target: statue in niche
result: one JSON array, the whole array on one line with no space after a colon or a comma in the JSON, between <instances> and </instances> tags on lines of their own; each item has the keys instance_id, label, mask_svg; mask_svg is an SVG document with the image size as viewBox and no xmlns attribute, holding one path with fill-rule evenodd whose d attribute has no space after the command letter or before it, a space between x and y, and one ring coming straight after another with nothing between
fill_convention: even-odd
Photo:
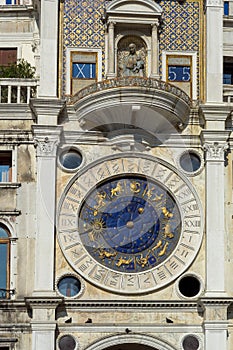
<instances>
[{"instance_id":1,"label":"statue in niche","mask_svg":"<svg viewBox=\"0 0 233 350\"><path fill-rule=\"evenodd\" d=\"M130 76L138 76L143 77L144 74L143 69L144 71L144 61L141 56L141 55L136 53L136 44L134 43L130 43L128 47L129 52L127 56L125 57L123 61L119 66L120 75L125 77Z\"/></svg>"}]
</instances>

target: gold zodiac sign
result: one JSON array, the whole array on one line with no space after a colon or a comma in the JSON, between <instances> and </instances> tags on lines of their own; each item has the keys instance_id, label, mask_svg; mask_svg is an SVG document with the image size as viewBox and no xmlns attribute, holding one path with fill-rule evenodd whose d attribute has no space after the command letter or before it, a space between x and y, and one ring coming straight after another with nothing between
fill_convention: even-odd
<instances>
[{"instance_id":1,"label":"gold zodiac sign","mask_svg":"<svg viewBox=\"0 0 233 350\"><path fill-rule=\"evenodd\" d=\"M99 256L102 260L106 258L109 258L114 257L118 254L116 252L112 253L109 252L101 248L99 251Z\"/></svg>"},{"instance_id":2,"label":"gold zodiac sign","mask_svg":"<svg viewBox=\"0 0 233 350\"><path fill-rule=\"evenodd\" d=\"M121 257L120 257L117 263L116 262L116 266L120 267L122 265L128 265L132 262L133 258L126 259Z\"/></svg>"},{"instance_id":3,"label":"gold zodiac sign","mask_svg":"<svg viewBox=\"0 0 233 350\"><path fill-rule=\"evenodd\" d=\"M146 194L149 200L153 195L153 192L154 188L150 189L148 189L146 193Z\"/></svg>"},{"instance_id":4,"label":"gold zodiac sign","mask_svg":"<svg viewBox=\"0 0 233 350\"><path fill-rule=\"evenodd\" d=\"M94 210L95 209L93 214L95 217L98 213L98 211L101 207L105 206L105 204L104 200L106 197L106 193L104 192L102 193L97 193L97 205L94 206Z\"/></svg>"},{"instance_id":5,"label":"gold zodiac sign","mask_svg":"<svg viewBox=\"0 0 233 350\"><path fill-rule=\"evenodd\" d=\"M93 242L100 237L100 235L103 231L106 226L105 227L105 223L102 219L100 220L96 219L90 223L92 228L92 232L91 230L88 234L89 239Z\"/></svg>"},{"instance_id":6,"label":"gold zodiac sign","mask_svg":"<svg viewBox=\"0 0 233 350\"><path fill-rule=\"evenodd\" d=\"M165 218L172 218L173 216L173 214L169 212L166 208L167 207L163 207L161 208L162 210L163 215L164 213Z\"/></svg>"},{"instance_id":7,"label":"gold zodiac sign","mask_svg":"<svg viewBox=\"0 0 233 350\"><path fill-rule=\"evenodd\" d=\"M157 245L153 247L152 250L153 251L161 247L162 245L162 240L159 240L157 244L155 244Z\"/></svg>"},{"instance_id":8,"label":"gold zodiac sign","mask_svg":"<svg viewBox=\"0 0 233 350\"><path fill-rule=\"evenodd\" d=\"M144 258L142 253L140 258L136 258L137 263L143 267L145 267L147 265L149 258L149 252Z\"/></svg>"},{"instance_id":9,"label":"gold zodiac sign","mask_svg":"<svg viewBox=\"0 0 233 350\"><path fill-rule=\"evenodd\" d=\"M131 184L130 182L130 187L131 191L135 193L139 193L140 191L140 183L135 181L134 180Z\"/></svg>"},{"instance_id":10,"label":"gold zodiac sign","mask_svg":"<svg viewBox=\"0 0 233 350\"><path fill-rule=\"evenodd\" d=\"M150 188L149 190L147 185L142 195L142 196L146 196L145 195L150 199L153 195L154 188Z\"/></svg>"},{"instance_id":11,"label":"gold zodiac sign","mask_svg":"<svg viewBox=\"0 0 233 350\"><path fill-rule=\"evenodd\" d=\"M166 223L163 229L164 231L164 236L170 238L170 239L174 237L174 235L171 231L171 226L168 222L167 225Z\"/></svg>"},{"instance_id":12,"label":"gold zodiac sign","mask_svg":"<svg viewBox=\"0 0 233 350\"><path fill-rule=\"evenodd\" d=\"M155 201L160 201L162 199L163 195L163 194L158 195L156 194L154 199L152 200Z\"/></svg>"},{"instance_id":13,"label":"gold zodiac sign","mask_svg":"<svg viewBox=\"0 0 233 350\"><path fill-rule=\"evenodd\" d=\"M158 256L163 256L165 254L169 243L167 242L166 242L163 247L161 251L159 252Z\"/></svg>"},{"instance_id":14,"label":"gold zodiac sign","mask_svg":"<svg viewBox=\"0 0 233 350\"><path fill-rule=\"evenodd\" d=\"M120 182L118 182L116 187L111 189L111 197L116 196L118 196L122 191L122 187Z\"/></svg>"}]
</instances>

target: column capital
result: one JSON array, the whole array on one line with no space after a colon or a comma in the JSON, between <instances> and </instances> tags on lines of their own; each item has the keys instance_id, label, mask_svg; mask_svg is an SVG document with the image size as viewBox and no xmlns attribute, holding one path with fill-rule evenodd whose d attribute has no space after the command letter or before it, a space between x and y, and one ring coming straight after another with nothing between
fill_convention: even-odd
<instances>
[{"instance_id":1,"label":"column capital","mask_svg":"<svg viewBox=\"0 0 233 350\"><path fill-rule=\"evenodd\" d=\"M201 132L202 147L203 149L206 153L206 160L209 161L224 161L224 158L225 152L229 147L228 140L230 135L230 131L217 131L205 130Z\"/></svg>"},{"instance_id":2,"label":"column capital","mask_svg":"<svg viewBox=\"0 0 233 350\"><path fill-rule=\"evenodd\" d=\"M159 19L157 19L151 24L152 30L152 31L155 30L157 30L159 25Z\"/></svg>"},{"instance_id":3,"label":"column capital","mask_svg":"<svg viewBox=\"0 0 233 350\"><path fill-rule=\"evenodd\" d=\"M110 29L114 29L114 28L116 24L117 23L113 21L109 21L108 24L108 25Z\"/></svg>"},{"instance_id":4,"label":"column capital","mask_svg":"<svg viewBox=\"0 0 233 350\"><path fill-rule=\"evenodd\" d=\"M34 126L32 128L33 130L35 146L37 151L37 156L42 157L56 157L57 147L60 142L60 136L62 129L62 127Z\"/></svg>"},{"instance_id":5,"label":"column capital","mask_svg":"<svg viewBox=\"0 0 233 350\"><path fill-rule=\"evenodd\" d=\"M204 143L203 147L202 147L203 149L206 153L206 161L224 161L224 159L225 151L229 148L229 144L226 142L222 143L216 142L208 142Z\"/></svg>"}]
</instances>

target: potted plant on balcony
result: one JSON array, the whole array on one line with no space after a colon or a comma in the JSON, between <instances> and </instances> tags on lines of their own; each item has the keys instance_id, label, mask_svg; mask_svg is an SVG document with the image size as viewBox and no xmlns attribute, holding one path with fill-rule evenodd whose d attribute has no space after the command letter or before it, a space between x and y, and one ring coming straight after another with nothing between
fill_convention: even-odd
<instances>
[{"instance_id":1,"label":"potted plant on balcony","mask_svg":"<svg viewBox=\"0 0 233 350\"><path fill-rule=\"evenodd\" d=\"M21 82L20 87L20 102L24 104L27 100L27 88L26 79L35 79L35 73L36 69L30 63L23 59L19 59L17 63L14 63L8 66L0 66L0 77L3 82L1 88L1 102L4 103L10 102L8 100L8 90L9 80L14 79L16 85L11 85L11 102L16 104L17 100L17 87L20 84L16 84ZM30 97L34 97L36 92L36 87L32 87L30 90ZM26 81L25 82L25 86L22 85L22 80Z\"/></svg>"}]
</instances>

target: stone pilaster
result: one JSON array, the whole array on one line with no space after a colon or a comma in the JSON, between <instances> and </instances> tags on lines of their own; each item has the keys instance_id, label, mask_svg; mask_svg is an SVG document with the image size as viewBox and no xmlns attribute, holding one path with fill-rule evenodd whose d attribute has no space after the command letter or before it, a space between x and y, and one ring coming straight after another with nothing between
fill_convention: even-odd
<instances>
[{"instance_id":1,"label":"stone pilaster","mask_svg":"<svg viewBox=\"0 0 233 350\"><path fill-rule=\"evenodd\" d=\"M206 0L206 26L207 28L206 41L206 99L207 103L211 102L217 103L222 102L222 94L223 87L222 89L223 55L223 1L219 0Z\"/></svg>"},{"instance_id":2,"label":"stone pilaster","mask_svg":"<svg viewBox=\"0 0 233 350\"><path fill-rule=\"evenodd\" d=\"M56 324L55 317L55 312L58 305L62 302L62 298L58 298L54 297L55 298L26 298L26 303L29 309L31 310L32 314L31 326L32 330L32 350L49 350L54 349Z\"/></svg>"},{"instance_id":3,"label":"stone pilaster","mask_svg":"<svg viewBox=\"0 0 233 350\"><path fill-rule=\"evenodd\" d=\"M203 309L204 315L204 320L203 327L205 335L205 343L204 350L210 350L217 349L226 350L228 349L227 336L228 325L227 316L227 312L228 306L232 303L232 299L228 298L201 298L200 303Z\"/></svg>"},{"instance_id":4,"label":"stone pilaster","mask_svg":"<svg viewBox=\"0 0 233 350\"><path fill-rule=\"evenodd\" d=\"M55 197L56 175L56 158L57 148L60 138L61 128L53 126L34 126L33 129L35 144L37 151L37 206L36 210L37 222L37 231L35 249L35 278L34 295L44 296L53 294L54 286L54 238L55 216Z\"/></svg>"},{"instance_id":5,"label":"stone pilaster","mask_svg":"<svg viewBox=\"0 0 233 350\"><path fill-rule=\"evenodd\" d=\"M229 132L203 131L202 134L203 148L205 152L206 170L206 296L213 296L220 295L225 292L225 235L224 216L225 212L224 205L224 170L225 152L228 148L228 142Z\"/></svg>"},{"instance_id":6,"label":"stone pilaster","mask_svg":"<svg viewBox=\"0 0 233 350\"><path fill-rule=\"evenodd\" d=\"M40 60L42 63L40 67L40 83L38 97L48 98L57 98L57 70L58 48L57 41L58 43L58 14L59 4L58 0L43 0L41 3L41 13L40 36Z\"/></svg>"}]
</instances>

